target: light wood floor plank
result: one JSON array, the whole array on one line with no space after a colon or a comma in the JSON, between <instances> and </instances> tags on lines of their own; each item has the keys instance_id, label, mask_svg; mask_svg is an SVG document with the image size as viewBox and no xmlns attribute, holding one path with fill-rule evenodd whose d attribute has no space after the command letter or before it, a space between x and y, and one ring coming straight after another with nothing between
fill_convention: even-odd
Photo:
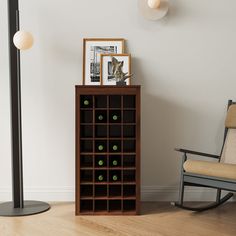
<instances>
[{"instance_id":1,"label":"light wood floor plank","mask_svg":"<svg viewBox=\"0 0 236 236\"><path fill-rule=\"evenodd\" d=\"M236 203L230 202L216 209L201 213L195 213L175 208L168 203L142 203L142 215L138 216L74 216L74 203L52 203L52 209L45 213L31 216L10 218L0 217L0 236L87 236L172 236L236 236Z\"/></svg>"}]
</instances>

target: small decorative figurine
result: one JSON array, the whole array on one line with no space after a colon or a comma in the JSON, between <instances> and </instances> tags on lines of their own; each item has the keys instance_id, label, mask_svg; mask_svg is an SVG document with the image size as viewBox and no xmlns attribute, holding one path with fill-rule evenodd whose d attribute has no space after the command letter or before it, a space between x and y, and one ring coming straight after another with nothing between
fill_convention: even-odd
<instances>
[{"instance_id":1,"label":"small decorative figurine","mask_svg":"<svg viewBox=\"0 0 236 236\"><path fill-rule=\"evenodd\" d=\"M128 75L128 72L126 73L123 72L123 69L124 61L119 62L115 57L112 57L112 79L113 77L116 81L117 86L118 85L122 85L122 86L126 85L126 81L124 81L132 76L132 74L130 75Z\"/></svg>"}]
</instances>

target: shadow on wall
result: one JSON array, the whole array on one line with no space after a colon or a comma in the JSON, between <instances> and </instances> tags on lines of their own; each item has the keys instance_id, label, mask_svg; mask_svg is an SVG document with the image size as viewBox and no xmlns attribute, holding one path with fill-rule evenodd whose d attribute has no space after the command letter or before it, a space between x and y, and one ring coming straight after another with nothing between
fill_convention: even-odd
<instances>
[{"instance_id":1,"label":"shadow on wall","mask_svg":"<svg viewBox=\"0 0 236 236\"><path fill-rule=\"evenodd\" d=\"M174 147L181 146L181 141L184 140L185 130L183 127L188 126L184 120L187 120L184 114L188 113L189 116L198 116L192 111L185 110L187 109L162 98L150 94L145 89L143 90L142 127L143 168L143 176L147 177L147 182L158 182L164 186L176 184L178 182L176 178L179 174L179 167L180 159L174 151ZM156 180L151 180L152 176L156 176ZM196 134L189 139L193 139L198 135ZM146 182L145 178L143 182Z\"/></svg>"},{"instance_id":2,"label":"shadow on wall","mask_svg":"<svg viewBox=\"0 0 236 236\"><path fill-rule=\"evenodd\" d=\"M132 58L133 70L135 73L133 83L142 85L142 114L141 112L142 130L141 134L142 140L142 177L143 185L156 185L158 181L161 185L169 185L165 182L176 182L176 177L178 174L179 167L178 162L178 158L173 158L175 144L177 143L175 139L182 133L182 130L177 130L180 124L178 124L182 117L183 108L182 108L175 104L162 98L150 93L148 90L149 85L147 83L146 77L143 73L141 59L136 58Z\"/></svg>"},{"instance_id":3,"label":"shadow on wall","mask_svg":"<svg viewBox=\"0 0 236 236\"><path fill-rule=\"evenodd\" d=\"M161 86L156 88L157 91L156 96L150 88L151 85L145 82L145 77L142 72L142 65L141 60L137 58L133 58L133 66L135 74L133 83L142 85L142 114L141 112L142 130L142 181L144 186L176 186L179 181L180 166L181 160L180 155L174 151L174 147L192 148L200 151L210 151L207 144L212 143L218 143L224 131L220 129L216 131L218 137L215 141L215 136L209 135L208 134L207 126L214 115L210 110L206 112L204 109L199 111L199 108L193 106L189 103L184 103L178 102L167 96L164 97L159 95L158 89L161 89ZM150 77L148 81L152 81Z\"/></svg>"}]
</instances>

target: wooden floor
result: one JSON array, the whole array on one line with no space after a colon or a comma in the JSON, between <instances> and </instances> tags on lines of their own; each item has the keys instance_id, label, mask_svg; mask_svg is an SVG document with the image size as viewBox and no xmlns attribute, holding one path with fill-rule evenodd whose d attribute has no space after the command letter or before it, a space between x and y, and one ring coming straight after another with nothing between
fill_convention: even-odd
<instances>
[{"instance_id":1,"label":"wooden floor","mask_svg":"<svg viewBox=\"0 0 236 236\"><path fill-rule=\"evenodd\" d=\"M193 213L188 211L177 209L167 203L142 203L142 215L138 216L74 216L74 203L53 203L51 210L45 213L37 215L24 217L8 218L0 217L0 236L87 236L103 236L110 235L115 236L119 235L149 236L199 236L217 236L221 235L228 236L236 236L236 203L230 202L216 209L201 213Z\"/></svg>"}]
</instances>

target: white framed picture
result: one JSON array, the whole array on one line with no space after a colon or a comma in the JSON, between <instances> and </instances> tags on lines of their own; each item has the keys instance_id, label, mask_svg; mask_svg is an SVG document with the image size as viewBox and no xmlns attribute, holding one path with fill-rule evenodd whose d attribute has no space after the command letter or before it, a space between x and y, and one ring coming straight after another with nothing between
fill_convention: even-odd
<instances>
[{"instance_id":1,"label":"white framed picture","mask_svg":"<svg viewBox=\"0 0 236 236\"><path fill-rule=\"evenodd\" d=\"M101 85L116 85L116 81L113 75L112 68L112 57L116 58L118 62L122 63L122 71L128 75L131 75L131 55L129 54L102 54L101 57L101 66L100 73L101 81ZM129 78L125 79L126 85L130 85L131 83L131 79Z\"/></svg>"},{"instance_id":2,"label":"white framed picture","mask_svg":"<svg viewBox=\"0 0 236 236\"><path fill-rule=\"evenodd\" d=\"M99 85L101 84L100 75L100 68L101 54L119 54L124 53L124 39L112 38L87 38L83 40L83 85Z\"/></svg>"}]
</instances>

